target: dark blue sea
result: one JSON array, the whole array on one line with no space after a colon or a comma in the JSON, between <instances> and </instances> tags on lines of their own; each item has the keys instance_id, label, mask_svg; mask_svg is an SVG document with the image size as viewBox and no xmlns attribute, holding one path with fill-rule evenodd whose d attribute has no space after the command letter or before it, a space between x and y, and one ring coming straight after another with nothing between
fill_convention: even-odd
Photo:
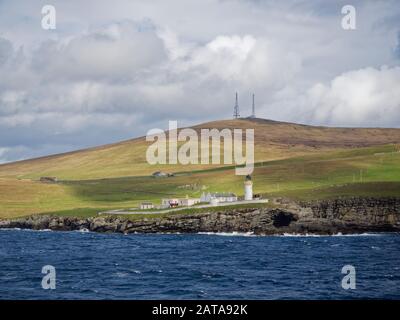
<instances>
[{"instance_id":1,"label":"dark blue sea","mask_svg":"<svg viewBox=\"0 0 400 320\"><path fill-rule=\"evenodd\" d=\"M340 236L277 236L213 235L198 234L194 235L172 234L168 235L106 234L83 232L26 231L21 230L0 230L0 299L350 299L369 298L400 299L400 234ZM344 276L341 272L343 265L353 265L356 272L356 289L342 289L341 282ZM55 266L56 274L54 290L41 288L43 265Z\"/></svg>"}]
</instances>

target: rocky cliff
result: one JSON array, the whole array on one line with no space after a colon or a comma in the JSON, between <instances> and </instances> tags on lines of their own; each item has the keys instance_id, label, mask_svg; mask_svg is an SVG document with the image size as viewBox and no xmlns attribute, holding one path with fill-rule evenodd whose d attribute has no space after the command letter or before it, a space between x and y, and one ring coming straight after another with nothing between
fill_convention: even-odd
<instances>
[{"instance_id":1,"label":"rocky cliff","mask_svg":"<svg viewBox=\"0 0 400 320\"><path fill-rule=\"evenodd\" d=\"M255 234L266 235L290 233L307 234L323 234L377 232L387 232L400 231L400 198L351 198L325 201L304 202L298 203L281 200L275 201L276 208L247 209L232 209L227 211L193 214L176 214L161 218L150 218L138 219L114 217L113 216L84 218L39 215L17 219L0 221L0 228L17 228L62 230L66 231L87 229L96 232L145 233L176 233L219 232L251 232Z\"/></svg>"}]
</instances>

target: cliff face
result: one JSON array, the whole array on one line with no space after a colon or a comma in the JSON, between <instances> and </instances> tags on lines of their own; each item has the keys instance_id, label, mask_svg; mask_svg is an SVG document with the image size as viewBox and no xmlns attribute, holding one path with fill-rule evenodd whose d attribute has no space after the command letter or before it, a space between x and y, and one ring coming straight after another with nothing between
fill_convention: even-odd
<instances>
[{"instance_id":1,"label":"cliff face","mask_svg":"<svg viewBox=\"0 0 400 320\"><path fill-rule=\"evenodd\" d=\"M185 233L210 232L249 232L266 235L289 233L310 234L334 234L338 233L385 232L400 231L400 198L377 199L373 198L352 198L327 201L303 203L288 202L279 204L279 208L246 209L186 215L172 215L165 218L156 218L134 219L114 217L97 217L84 219L71 217L45 216L34 216L22 219L0 221L0 228L25 228L29 229L74 230L86 229L97 232L144 233L172 233L176 232Z\"/></svg>"},{"instance_id":2,"label":"cliff face","mask_svg":"<svg viewBox=\"0 0 400 320\"><path fill-rule=\"evenodd\" d=\"M313 218L320 219L339 220L345 223L351 223L371 225L395 225L399 222L400 214L400 198L351 198L347 199L338 199L334 200L305 203L301 203L302 206L306 208L311 208Z\"/></svg>"}]
</instances>

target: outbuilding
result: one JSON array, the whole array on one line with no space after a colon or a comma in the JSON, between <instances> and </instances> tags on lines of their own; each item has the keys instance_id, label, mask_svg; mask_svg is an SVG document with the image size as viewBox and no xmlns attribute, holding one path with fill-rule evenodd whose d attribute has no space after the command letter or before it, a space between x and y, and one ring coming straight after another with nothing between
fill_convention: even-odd
<instances>
[{"instance_id":1,"label":"outbuilding","mask_svg":"<svg viewBox=\"0 0 400 320\"><path fill-rule=\"evenodd\" d=\"M238 199L236 195L236 194L228 192L229 193L203 193L200 199L201 202L211 203L212 200L215 199L219 202L217 203L228 202L236 202Z\"/></svg>"},{"instance_id":2,"label":"outbuilding","mask_svg":"<svg viewBox=\"0 0 400 320\"><path fill-rule=\"evenodd\" d=\"M144 210L147 209L152 209L154 208L154 204L151 202L142 202L140 205L140 209Z\"/></svg>"}]
</instances>

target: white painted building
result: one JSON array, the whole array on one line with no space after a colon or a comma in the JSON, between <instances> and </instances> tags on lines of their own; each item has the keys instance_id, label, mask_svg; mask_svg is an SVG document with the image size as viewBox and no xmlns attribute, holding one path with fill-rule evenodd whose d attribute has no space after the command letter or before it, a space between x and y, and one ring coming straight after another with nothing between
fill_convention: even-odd
<instances>
[{"instance_id":1,"label":"white painted building","mask_svg":"<svg viewBox=\"0 0 400 320\"><path fill-rule=\"evenodd\" d=\"M152 209L154 208L154 204L150 202L142 202L140 205L140 209L144 210L145 209Z\"/></svg>"},{"instance_id":2,"label":"white painted building","mask_svg":"<svg viewBox=\"0 0 400 320\"><path fill-rule=\"evenodd\" d=\"M203 192L202 197L201 195L200 202L212 203L212 200L216 200L218 202L233 202L237 201L237 196L233 193L207 193L207 194Z\"/></svg>"},{"instance_id":3,"label":"white painted building","mask_svg":"<svg viewBox=\"0 0 400 320\"><path fill-rule=\"evenodd\" d=\"M192 206L198 203L200 203L200 198L182 198L184 199L179 199L179 202L181 206Z\"/></svg>"}]
</instances>

